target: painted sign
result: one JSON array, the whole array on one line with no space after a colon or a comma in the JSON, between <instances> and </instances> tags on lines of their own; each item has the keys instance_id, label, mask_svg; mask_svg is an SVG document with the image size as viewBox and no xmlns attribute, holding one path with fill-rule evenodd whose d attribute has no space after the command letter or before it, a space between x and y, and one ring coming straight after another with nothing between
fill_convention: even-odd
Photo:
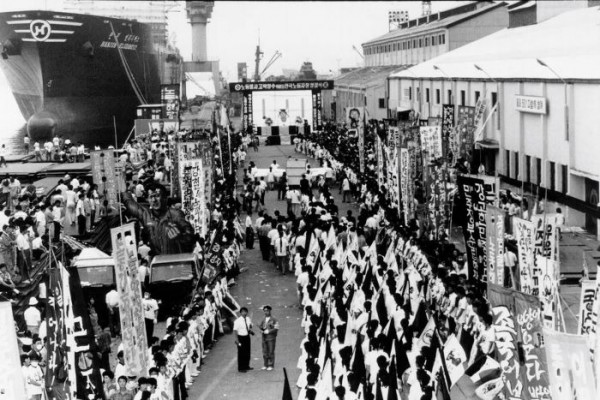
<instances>
[{"instance_id":1,"label":"painted sign","mask_svg":"<svg viewBox=\"0 0 600 400\"><path fill-rule=\"evenodd\" d=\"M515 108L517 111L529 113L542 114L547 114L547 109L546 98L543 97L533 96L515 95Z\"/></svg>"}]
</instances>

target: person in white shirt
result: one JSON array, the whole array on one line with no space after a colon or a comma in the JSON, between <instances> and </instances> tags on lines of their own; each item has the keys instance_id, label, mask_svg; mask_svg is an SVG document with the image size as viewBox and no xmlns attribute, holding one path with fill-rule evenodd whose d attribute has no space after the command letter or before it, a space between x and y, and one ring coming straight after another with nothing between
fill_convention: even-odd
<instances>
[{"instance_id":1,"label":"person in white shirt","mask_svg":"<svg viewBox=\"0 0 600 400\"><path fill-rule=\"evenodd\" d=\"M36 334L39 332L39 328L41 321L41 314L39 310L36 306L38 304L38 300L34 297L31 297L29 301L29 307L25 311L23 315L28 329L32 334Z\"/></svg>"},{"instance_id":2,"label":"person in white shirt","mask_svg":"<svg viewBox=\"0 0 600 400\"><path fill-rule=\"evenodd\" d=\"M26 388L27 400L41 400L43 395L44 375L39 364L40 361L37 355L32 358L29 355L25 354L21 356L23 376L26 382Z\"/></svg>"},{"instance_id":3,"label":"person in white shirt","mask_svg":"<svg viewBox=\"0 0 600 400\"><path fill-rule=\"evenodd\" d=\"M253 326L250 318L248 318L248 309L245 307L241 307L240 312L241 316L234 321L233 329L236 333L236 344L238 348L238 372L246 372L253 369L250 365L251 344L250 335L255 334L252 330Z\"/></svg>"},{"instance_id":4,"label":"person in white shirt","mask_svg":"<svg viewBox=\"0 0 600 400\"><path fill-rule=\"evenodd\" d=\"M155 324L157 323L158 311L159 308L157 300L151 298L150 293L146 291L143 298L142 303L145 321L146 332L148 344L153 335L154 329Z\"/></svg>"},{"instance_id":5,"label":"person in white shirt","mask_svg":"<svg viewBox=\"0 0 600 400\"><path fill-rule=\"evenodd\" d=\"M6 158L8 152L6 147L3 143L0 147L0 166L1 168L4 164L4 167L7 167Z\"/></svg>"},{"instance_id":6,"label":"person in white shirt","mask_svg":"<svg viewBox=\"0 0 600 400\"><path fill-rule=\"evenodd\" d=\"M120 296L119 294L114 288L105 295L105 300L109 314L109 325L111 330L111 334L114 338L120 333L120 313L119 315Z\"/></svg>"},{"instance_id":7,"label":"person in white shirt","mask_svg":"<svg viewBox=\"0 0 600 400\"><path fill-rule=\"evenodd\" d=\"M84 205L84 194L79 194L75 209L77 220L78 228L78 232L79 236L84 236L86 233L86 211Z\"/></svg>"},{"instance_id":8,"label":"person in white shirt","mask_svg":"<svg viewBox=\"0 0 600 400\"><path fill-rule=\"evenodd\" d=\"M288 247L289 243L285 235L281 229L279 232L279 236L274 242L275 253L277 262L276 262L278 270L284 275L286 274L287 266Z\"/></svg>"}]
</instances>

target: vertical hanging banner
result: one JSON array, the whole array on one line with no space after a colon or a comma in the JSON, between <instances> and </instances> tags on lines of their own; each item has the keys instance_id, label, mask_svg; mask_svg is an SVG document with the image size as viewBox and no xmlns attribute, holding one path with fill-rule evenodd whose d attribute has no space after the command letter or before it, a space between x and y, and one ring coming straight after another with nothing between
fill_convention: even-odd
<instances>
[{"instance_id":1,"label":"vertical hanging banner","mask_svg":"<svg viewBox=\"0 0 600 400\"><path fill-rule=\"evenodd\" d=\"M175 144L175 149L176 149L174 157L173 174L171 185L173 196L180 193L181 189L180 187L181 173L181 164L183 161L195 159L202 157L202 152L200 144L200 141L193 141L189 142L179 142Z\"/></svg>"},{"instance_id":2,"label":"vertical hanging banner","mask_svg":"<svg viewBox=\"0 0 600 400\"><path fill-rule=\"evenodd\" d=\"M454 105L448 104L442 106L442 121L441 125L442 147L442 153L445 158L448 154L449 150L449 141L451 133L454 128L455 123L454 112Z\"/></svg>"},{"instance_id":3,"label":"vertical hanging banner","mask_svg":"<svg viewBox=\"0 0 600 400\"><path fill-rule=\"evenodd\" d=\"M459 175L457 179L457 184L459 193L465 213L463 229L465 239L469 268L469 275L475 279L483 282L487 282L486 237L486 209L487 205L483 180L467 176Z\"/></svg>"},{"instance_id":4,"label":"vertical hanging banner","mask_svg":"<svg viewBox=\"0 0 600 400\"><path fill-rule=\"evenodd\" d=\"M115 155L113 150L100 150L90 152L91 162L92 176L94 183L98 185L98 190L100 195L105 197L111 207L117 209L118 197L118 193L117 192L122 185L118 183Z\"/></svg>"},{"instance_id":5,"label":"vertical hanging banner","mask_svg":"<svg viewBox=\"0 0 600 400\"><path fill-rule=\"evenodd\" d=\"M580 303L577 334L587 336L589 334L592 327L592 316L596 286L596 282L591 280L584 280L582 283L582 287Z\"/></svg>"},{"instance_id":6,"label":"vertical hanging banner","mask_svg":"<svg viewBox=\"0 0 600 400\"><path fill-rule=\"evenodd\" d=\"M23 370L21 366L21 362L15 327L15 322L12 310L12 306L10 302L0 302L0 355L2 362L0 362L0 399L26 399L25 377L23 375Z\"/></svg>"},{"instance_id":7,"label":"vertical hanging banner","mask_svg":"<svg viewBox=\"0 0 600 400\"><path fill-rule=\"evenodd\" d=\"M464 158L470 162L471 160L472 151L474 144L474 137L473 137L475 126L475 107L465 106L458 106L457 126L459 129L459 152L458 157Z\"/></svg>"},{"instance_id":8,"label":"vertical hanging banner","mask_svg":"<svg viewBox=\"0 0 600 400\"><path fill-rule=\"evenodd\" d=\"M487 206L486 213L486 236L487 258L487 268L488 282L503 286L505 278L504 273L504 211L494 206Z\"/></svg>"},{"instance_id":9,"label":"vertical hanging banner","mask_svg":"<svg viewBox=\"0 0 600 400\"><path fill-rule=\"evenodd\" d=\"M534 286L533 292L537 292L541 302L542 308L542 314L544 326L551 329L555 329L556 319L556 311L558 303L558 282L556 276L556 263L552 260L546 258L536 254L536 263L540 271L539 281L539 286Z\"/></svg>"},{"instance_id":10,"label":"vertical hanging banner","mask_svg":"<svg viewBox=\"0 0 600 400\"><path fill-rule=\"evenodd\" d=\"M533 279L534 257L534 231L533 224L529 221L515 217L513 217L513 231L517 242L518 258L518 279L520 291L527 294L531 294L534 286Z\"/></svg>"},{"instance_id":11,"label":"vertical hanging banner","mask_svg":"<svg viewBox=\"0 0 600 400\"><path fill-rule=\"evenodd\" d=\"M99 368L100 360L96 351L94 351L95 341L93 328L90 318L88 309L84 297L77 268L72 268L68 275L71 301L73 338L73 346L70 346L70 350L74 352L76 380L76 390L77 398L86 399L100 399L104 397L102 383L102 379Z\"/></svg>"},{"instance_id":12,"label":"vertical hanging banner","mask_svg":"<svg viewBox=\"0 0 600 400\"><path fill-rule=\"evenodd\" d=\"M521 383L520 372L521 367L519 361L517 338L517 327L513 315L513 311L506 305L497 305L492 307L493 323L496 336L497 360L503 368L502 370L504 385L503 392L506 399L523 399L523 384ZM511 294L508 304L514 305L514 301Z\"/></svg>"},{"instance_id":13,"label":"vertical hanging banner","mask_svg":"<svg viewBox=\"0 0 600 400\"><path fill-rule=\"evenodd\" d=\"M60 400L65 399L70 391L68 376L69 364L67 358L66 334L64 304L64 294L62 280L59 269L53 264L54 268L49 268L48 300L46 308L47 337L48 343L46 348L47 352L47 368L45 378L45 386L50 400Z\"/></svg>"},{"instance_id":14,"label":"vertical hanging banner","mask_svg":"<svg viewBox=\"0 0 600 400\"><path fill-rule=\"evenodd\" d=\"M190 222L196 233L203 234L207 231L206 208L206 199L204 191L204 175L202 163L202 159L188 160L180 162L180 166L182 210L186 216L186 219Z\"/></svg>"},{"instance_id":15,"label":"vertical hanging banner","mask_svg":"<svg viewBox=\"0 0 600 400\"><path fill-rule=\"evenodd\" d=\"M204 193L206 200L207 210L210 211L209 202L210 204L214 203L213 182L214 160L213 152L211 144L209 140L200 140L200 149L203 170L204 176L203 180L204 184Z\"/></svg>"},{"instance_id":16,"label":"vertical hanging banner","mask_svg":"<svg viewBox=\"0 0 600 400\"><path fill-rule=\"evenodd\" d=\"M441 127L442 126L430 126L420 127L421 147L423 154L423 159L424 167L428 165L433 161L438 159L442 157Z\"/></svg>"},{"instance_id":17,"label":"vertical hanging banner","mask_svg":"<svg viewBox=\"0 0 600 400\"><path fill-rule=\"evenodd\" d=\"M585 336L575 335L555 331L551 329L544 328L543 332L548 366L548 373L552 398L555 400L567 399L571 400L594 400L598 399L595 380L591 361Z\"/></svg>"},{"instance_id":18,"label":"vertical hanging banner","mask_svg":"<svg viewBox=\"0 0 600 400\"><path fill-rule=\"evenodd\" d=\"M364 107L347 107L346 112L345 121L349 129L356 129L357 134L358 138L358 143L359 165L360 173L364 173L365 169L365 112Z\"/></svg>"},{"instance_id":19,"label":"vertical hanging banner","mask_svg":"<svg viewBox=\"0 0 600 400\"><path fill-rule=\"evenodd\" d=\"M522 358L521 381L524 387L523 394L523 400L547 400L551 398L549 384L548 368L542 330L540 302L536 297L516 292L514 293L515 305L515 312L519 342L521 343L523 354Z\"/></svg>"},{"instance_id":20,"label":"vertical hanging banner","mask_svg":"<svg viewBox=\"0 0 600 400\"><path fill-rule=\"evenodd\" d=\"M449 214L446 187L447 175L445 166L433 165L429 168L428 181L428 216L430 224L434 229L434 237L437 239L445 234L446 223Z\"/></svg>"},{"instance_id":21,"label":"vertical hanging banner","mask_svg":"<svg viewBox=\"0 0 600 400\"><path fill-rule=\"evenodd\" d=\"M377 134L375 145L376 143L377 157L377 174L378 186L381 187L385 182L385 178L384 163L385 165L384 157L383 142Z\"/></svg>"},{"instance_id":22,"label":"vertical hanging banner","mask_svg":"<svg viewBox=\"0 0 600 400\"><path fill-rule=\"evenodd\" d=\"M412 200L409 196L408 190L410 177L409 176L409 158L408 149L402 148L400 151L400 193L402 208L404 212L404 225L408 225L408 221L412 218L411 213L411 208Z\"/></svg>"},{"instance_id":23,"label":"vertical hanging banner","mask_svg":"<svg viewBox=\"0 0 600 400\"><path fill-rule=\"evenodd\" d=\"M252 102L253 102L252 92L248 91L244 91L242 94L242 119L243 127L244 131L246 131L253 126L253 106Z\"/></svg>"},{"instance_id":24,"label":"vertical hanging banner","mask_svg":"<svg viewBox=\"0 0 600 400\"><path fill-rule=\"evenodd\" d=\"M542 269L546 266L539 265L539 261L543 259L555 261L557 257L556 246L556 221L555 217L548 215L532 215L532 222L535 236L534 237L534 266L532 271L534 288L532 294L537 295L543 282L541 282ZM558 275L559 271L557 269L553 271L557 274L554 280L558 279Z\"/></svg>"},{"instance_id":25,"label":"vertical hanging banner","mask_svg":"<svg viewBox=\"0 0 600 400\"><path fill-rule=\"evenodd\" d=\"M312 90L312 101L313 123L313 130L317 131L322 129L323 124L322 119L322 94L321 90Z\"/></svg>"},{"instance_id":26,"label":"vertical hanging banner","mask_svg":"<svg viewBox=\"0 0 600 400\"><path fill-rule=\"evenodd\" d=\"M111 230L111 236L117 288L120 298L120 315L125 364L130 376L145 376L148 368L147 351L147 342L145 330L145 323L142 306L141 287L138 278L138 261L134 225L131 223Z\"/></svg>"}]
</instances>

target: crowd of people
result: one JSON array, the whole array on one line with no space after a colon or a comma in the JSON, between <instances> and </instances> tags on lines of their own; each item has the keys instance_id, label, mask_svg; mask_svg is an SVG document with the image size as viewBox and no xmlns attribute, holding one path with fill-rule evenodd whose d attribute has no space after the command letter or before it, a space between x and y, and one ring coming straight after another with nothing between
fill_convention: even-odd
<instances>
[{"instance_id":1,"label":"crowd of people","mask_svg":"<svg viewBox=\"0 0 600 400\"><path fill-rule=\"evenodd\" d=\"M103 382L101 393L107 399L142 399L181 400L187 398L187 390L201 370L204 359L221 335L228 331L239 307L228 291L239 271L238 260L242 236L233 195L236 163L230 171L221 166L218 136L200 132L153 132L130 140L118 154L116 162L124 172L125 190L120 197L121 202L109 207L105 182L94 182L87 176L64 176L50 194L39 196L34 185L22 185L16 177L7 177L1 181L0 216L0 295L13 303L28 399L41 399L46 391L46 375L56 372L47 370L48 332L47 322L48 250L62 251L66 269L73 267L83 246L75 240L75 247L64 250L73 240L63 242L65 227L78 225L74 235L80 242L100 244L102 235L123 221L136 221L140 234L137 246L139 262L138 277L144 294L142 302L148 343L148 370L146 376L133 376L125 365L123 343L118 344L121 336L119 314L121 303L116 287L106 289L106 296L84 291L94 337L92 349L98 356ZM180 196L169 197L166 187L173 178L172 149L175 141L189 140L208 140L219 166L214 169L213 205L207 232L204 236L193 232L188 217L183 214ZM195 252L201 269L211 263L210 279L195 275L190 293L185 293L176 307L167 308L164 303L153 298L148 280L150 263L154 255L183 251ZM58 161L82 161L79 157L69 158L70 150L75 144L59 136L45 144L42 150L35 142L32 149L25 146L27 152L32 150L43 159ZM168 238L162 237L159 231L163 219L168 219L164 229L178 228ZM217 243L220 247L217 263L208 258ZM159 320L166 320L165 329L155 332Z\"/></svg>"},{"instance_id":2,"label":"crowd of people","mask_svg":"<svg viewBox=\"0 0 600 400\"><path fill-rule=\"evenodd\" d=\"M369 144L365 155L365 172L360 174L357 154L353 154L355 138L330 127L311 137L298 138L295 142L296 150L305 154L333 171L332 177L317 185L317 179L301 181L299 208L287 208L287 214L266 212L262 198L270 186L252 176L253 165L245 172L244 207L246 214L246 248L253 248L253 234L257 235L263 260L271 262L282 274L292 272L297 280L299 306L303 310L302 327L306 335L301 345L300 376L296 384L300 391L299 399L316 399L317 395L337 399L389 399L430 400L440 391L448 393L457 376L449 377L436 358L442 346L455 342L460 343L451 361L455 366L470 365L477 361L496 358L495 336L490 306L483 294L485 285L469 277L466 256L444 235L436 241L422 231L418 223L404 225L399 218L397 207L391 207L386 187L377 186L376 162ZM350 209L346 215L340 215L332 193L335 184L344 201L356 202L360 210L355 217ZM486 395L499 392L500 371L498 367L487 380ZM286 187L285 197L296 190ZM253 221L252 214L258 210L258 217Z\"/></svg>"}]
</instances>

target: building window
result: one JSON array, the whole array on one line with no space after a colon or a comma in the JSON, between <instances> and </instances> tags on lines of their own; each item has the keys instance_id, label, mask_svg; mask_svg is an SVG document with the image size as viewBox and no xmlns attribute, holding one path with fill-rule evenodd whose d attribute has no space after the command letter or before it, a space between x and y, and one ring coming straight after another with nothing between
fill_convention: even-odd
<instances>
[{"instance_id":1,"label":"building window","mask_svg":"<svg viewBox=\"0 0 600 400\"><path fill-rule=\"evenodd\" d=\"M412 86L411 86L407 89L409 90L408 92L409 96L408 96L410 101L411 99L412 101Z\"/></svg>"},{"instance_id":2,"label":"building window","mask_svg":"<svg viewBox=\"0 0 600 400\"><path fill-rule=\"evenodd\" d=\"M475 91L475 103L479 100L480 96L480 92L479 91Z\"/></svg>"},{"instance_id":3,"label":"building window","mask_svg":"<svg viewBox=\"0 0 600 400\"><path fill-rule=\"evenodd\" d=\"M461 106L465 106L466 96L466 92L465 90L461 90L460 95L461 102L460 104Z\"/></svg>"},{"instance_id":4,"label":"building window","mask_svg":"<svg viewBox=\"0 0 600 400\"><path fill-rule=\"evenodd\" d=\"M497 101L497 93L495 92L491 92L492 106L493 108L496 105Z\"/></svg>"},{"instance_id":5,"label":"building window","mask_svg":"<svg viewBox=\"0 0 600 400\"><path fill-rule=\"evenodd\" d=\"M564 194L566 194L568 190L568 169L566 165L561 165L562 183L561 188L561 192Z\"/></svg>"},{"instance_id":6,"label":"building window","mask_svg":"<svg viewBox=\"0 0 600 400\"><path fill-rule=\"evenodd\" d=\"M426 103L429 103L430 101L430 89L428 88L426 88Z\"/></svg>"},{"instance_id":7,"label":"building window","mask_svg":"<svg viewBox=\"0 0 600 400\"><path fill-rule=\"evenodd\" d=\"M511 150L505 150L505 174L508 178L509 177L511 176L510 161L511 156L510 151Z\"/></svg>"},{"instance_id":8,"label":"building window","mask_svg":"<svg viewBox=\"0 0 600 400\"><path fill-rule=\"evenodd\" d=\"M440 104L440 89L436 89L436 104Z\"/></svg>"},{"instance_id":9,"label":"building window","mask_svg":"<svg viewBox=\"0 0 600 400\"><path fill-rule=\"evenodd\" d=\"M378 99L379 107L380 109L384 109L385 107L385 98L380 98Z\"/></svg>"},{"instance_id":10,"label":"building window","mask_svg":"<svg viewBox=\"0 0 600 400\"><path fill-rule=\"evenodd\" d=\"M440 37L440 44L445 44L445 34L441 34Z\"/></svg>"},{"instance_id":11,"label":"building window","mask_svg":"<svg viewBox=\"0 0 600 400\"><path fill-rule=\"evenodd\" d=\"M406 50L407 46L407 42L405 41L403 42L402 43L402 50Z\"/></svg>"},{"instance_id":12,"label":"building window","mask_svg":"<svg viewBox=\"0 0 600 400\"><path fill-rule=\"evenodd\" d=\"M429 45L429 37L426 37L425 40L425 47L428 47Z\"/></svg>"},{"instance_id":13,"label":"building window","mask_svg":"<svg viewBox=\"0 0 600 400\"><path fill-rule=\"evenodd\" d=\"M515 179L518 179L519 177L519 161L520 155L519 157L519 152L515 152L515 157L514 162L515 168L514 166L515 172Z\"/></svg>"},{"instance_id":14,"label":"building window","mask_svg":"<svg viewBox=\"0 0 600 400\"><path fill-rule=\"evenodd\" d=\"M418 44L419 48L424 47L422 46L423 42L422 44L422 40L421 37L418 41Z\"/></svg>"},{"instance_id":15,"label":"building window","mask_svg":"<svg viewBox=\"0 0 600 400\"><path fill-rule=\"evenodd\" d=\"M411 43L410 39L407 43L407 49L411 50L409 49L413 48L411 47Z\"/></svg>"},{"instance_id":16,"label":"building window","mask_svg":"<svg viewBox=\"0 0 600 400\"><path fill-rule=\"evenodd\" d=\"M446 104L450 104L454 103L452 101L452 90L447 90L447 99L448 103Z\"/></svg>"},{"instance_id":17,"label":"building window","mask_svg":"<svg viewBox=\"0 0 600 400\"><path fill-rule=\"evenodd\" d=\"M525 166L526 178L525 182L528 183L532 182L531 181L531 156L527 155L526 156L526 162Z\"/></svg>"},{"instance_id":18,"label":"building window","mask_svg":"<svg viewBox=\"0 0 600 400\"><path fill-rule=\"evenodd\" d=\"M432 46L436 46L437 42L436 44L436 36L432 36L431 38L431 42Z\"/></svg>"},{"instance_id":19,"label":"building window","mask_svg":"<svg viewBox=\"0 0 600 400\"><path fill-rule=\"evenodd\" d=\"M418 86L416 89L416 101L420 102L421 100L421 96L420 89Z\"/></svg>"},{"instance_id":20,"label":"building window","mask_svg":"<svg viewBox=\"0 0 600 400\"><path fill-rule=\"evenodd\" d=\"M415 39L413 39L413 48L417 48L417 40Z\"/></svg>"},{"instance_id":21,"label":"building window","mask_svg":"<svg viewBox=\"0 0 600 400\"><path fill-rule=\"evenodd\" d=\"M542 165L541 161L543 161L539 158L535 158L536 164L536 184L539 186L541 186L542 179Z\"/></svg>"},{"instance_id":22,"label":"building window","mask_svg":"<svg viewBox=\"0 0 600 400\"><path fill-rule=\"evenodd\" d=\"M550 190L555 190L556 186L555 184L556 174L556 166L555 162L551 162L549 163L550 175Z\"/></svg>"}]
</instances>

